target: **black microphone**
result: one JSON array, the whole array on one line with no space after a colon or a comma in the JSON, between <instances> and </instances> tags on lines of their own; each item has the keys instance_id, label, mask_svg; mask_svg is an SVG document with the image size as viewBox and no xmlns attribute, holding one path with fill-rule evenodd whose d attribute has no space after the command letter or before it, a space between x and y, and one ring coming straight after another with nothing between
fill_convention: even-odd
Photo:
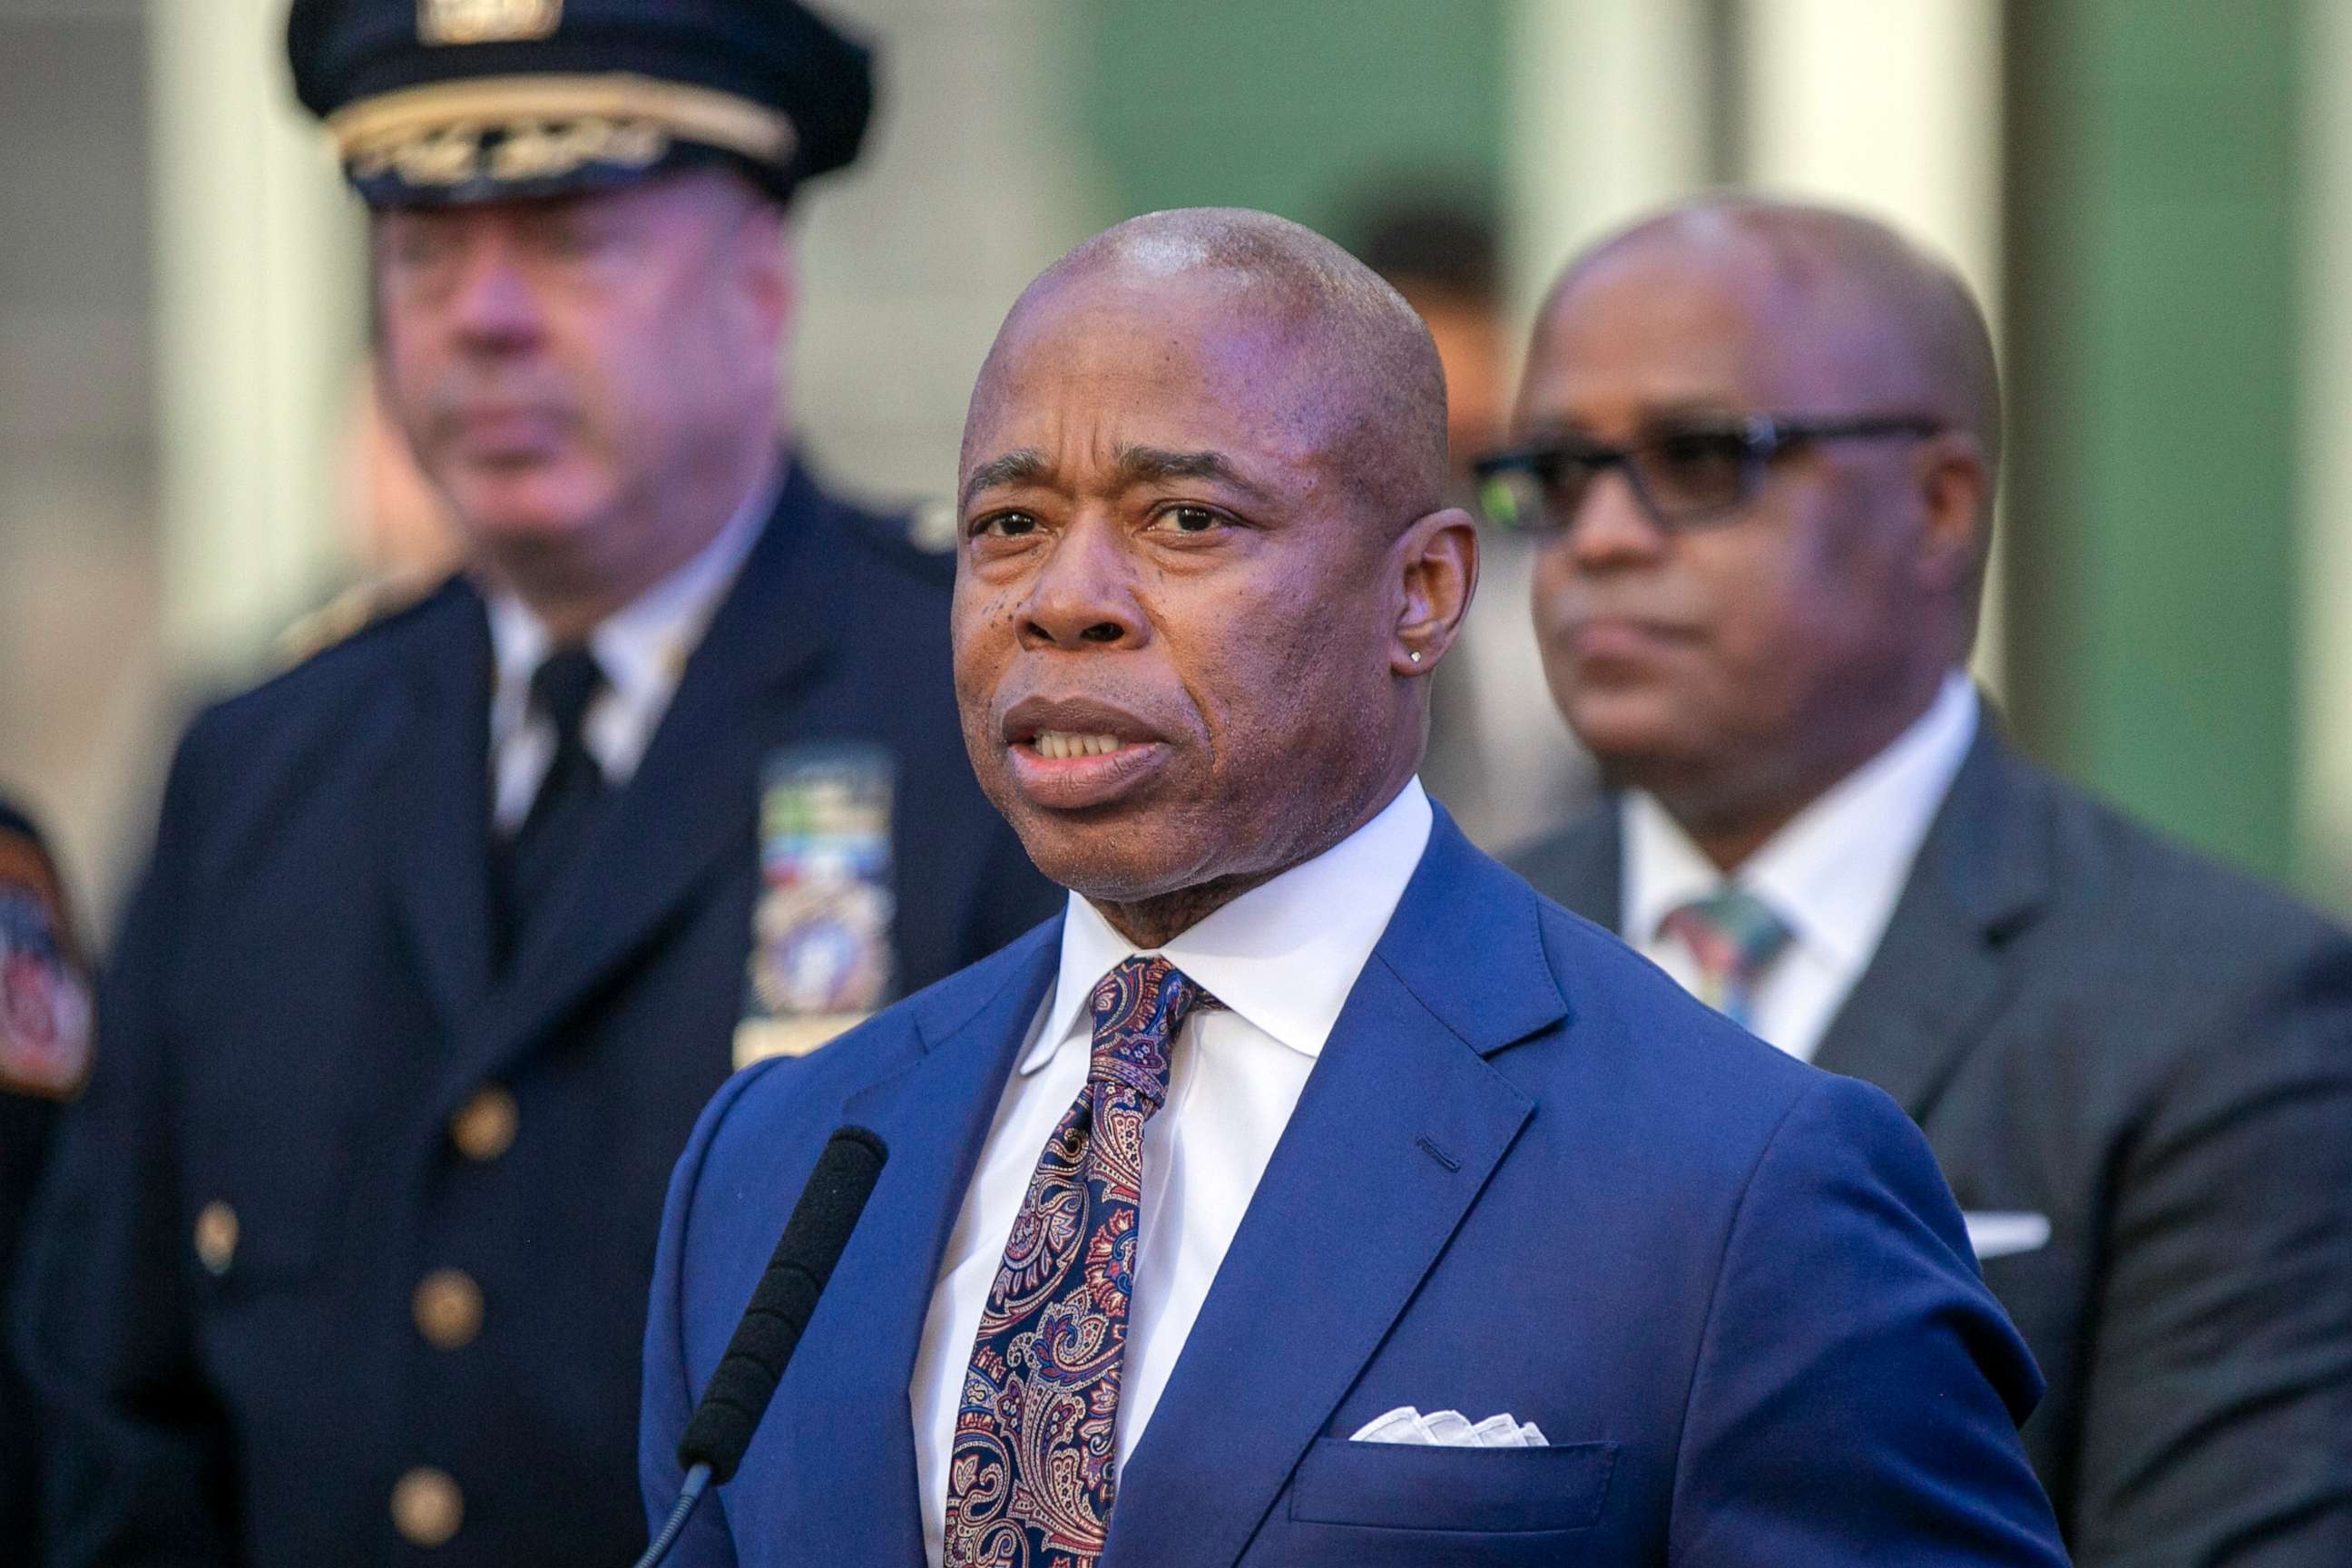
<instances>
[{"instance_id":1,"label":"black microphone","mask_svg":"<svg viewBox=\"0 0 2352 1568\"><path fill-rule=\"evenodd\" d=\"M635 1567L655 1568L675 1543L694 1507L710 1483L725 1484L735 1473L835 1266L874 1189L888 1153L882 1139L865 1128L843 1127L829 1139L782 1232L770 1261L687 1426L677 1454L687 1473L676 1509Z\"/></svg>"}]
</instances>

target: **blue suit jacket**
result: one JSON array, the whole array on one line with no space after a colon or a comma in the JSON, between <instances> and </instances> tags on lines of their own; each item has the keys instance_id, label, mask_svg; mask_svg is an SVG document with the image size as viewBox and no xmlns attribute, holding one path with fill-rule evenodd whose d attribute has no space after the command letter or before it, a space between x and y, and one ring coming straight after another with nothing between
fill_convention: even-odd
<instances>
[{"instance_id":1,"label":"blue suit jacket","mask_svg":"<svg viewBox=\"0 0 2352 1568\"><path fill-rule=\"evenodd\" d=\"M1555 906L1471 847L1442 813L1427 852L1324 1048L1150 1425L1122 1471L1105 1568L1302 1563L2045 1564L2063 1562L2053 1518L2014 1432L2041 1390L2030 1356L1979 1281L1958 1215L1916 1130L1880 1090L1798 1064L1718 1019L1614 939ZM687 1564L922 1563L908 1385L939 1260L1015 1053L1055 973L1058 921L900 1005L816 1056L740 1074L707 1110L672 1182L650 1306L641 1465L649 1512L666 1514L681 1481L673 1449L825 1138L843 1122L868 1125L889 1143L889 1163L740 1471L680 1544ZM1536 1421L1552 1446L1517 1452L1348 1443L1364 1421L1402 1404Z\"/></svg>"}]
</instances>

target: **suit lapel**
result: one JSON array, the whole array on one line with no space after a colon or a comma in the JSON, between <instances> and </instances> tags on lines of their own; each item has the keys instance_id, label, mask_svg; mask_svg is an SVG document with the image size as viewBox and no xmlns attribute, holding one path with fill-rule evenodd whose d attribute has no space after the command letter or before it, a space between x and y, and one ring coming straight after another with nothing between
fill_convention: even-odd
<instances>
[{"instance_id":1,"label":"suit lapel","mask_svg":"<svg viewBox=\"0 0 2352 1568\"><path fill-rule=\"evenodd\" d=\"M1874 1082L1892 1094L1916 1119L1924 1113L2005 989L1999 944L2033 914L2045 896L2046 878L2037 841L2040 821L2025 774L2012 765L1989 704L1974 741L1934 822L1872 960L1826 1031L1812 1060L1826 1069ZM1546 892L1576 912L1623 935L1622 815L1613 798L1546 848L1538 876Z\"/></svg>"},{"instance_id":2,"label":"suit lapel","mask_svg":"<svg viewBox=\"0 0 2352 1568\"><path fill-rule=\"evenodd\" d=\"M920 1047L904 1051L845 1100L841 1121L876 1131L890 1152L880 1183L838 1266L792 1369L789 1394L797 1408L820 1415L793 1423L792 1441L801 1519L838 1539L806 1538L796 1549L813 1561L864 1562L922 1568L923 1556L909 1389L941 1257L1019 1047L1055 976L1062 925L1056 920L998 958L1009 976L977 1012L959 1016L934 998L916 1001Z\"/></svg>"},{"instance_id":3,"label":"suit lapel","mask_svg":"<svg viewBox=\"0 0 2352 1568\"><path fill-rule=\"evenodd\" d=\"M816 668L831 630L823 535L834 525L822 498L795 464L778 505L689 662L640 766L598 828L549 918L520 952L465 1070L472 1074L527 1048L648 941L704 877L728 856L755 854L758 763L786 728L792 689Z\"/></svg>"},{"instance_id":4,"label":"suit lapel","mask_svg":"<svg viewBox=\"0 0 2352 1568\"><path fill-rule=\"evenodd\" d=\"M2022 773L2011 765L1989 709L1980 719L1977 737L1935 819L1872 961L1825 1033L1813 1061L1828 1070L1866 1079L1887 1090L1916 1120L1923 1116L2008 987L2000 945L2035 913L2046 895L2046 872L2036 834L2039 820Z\"/></svg>"},{"instance_id":5,"label":"suit lapel","mask_svg":"<svg viewBox=\"0 0 2352 1568\"><path fill-rule=\"evenodd\" d=\"M1337 1023L1226 1256L1150 1424L1121 1477L1105 1568L1170 1568L1232 1563L1446 1244L1534 1108L1483 1056L1559 1022L1567 1011L1541 945L1538 900L1527 886L1474 850L1441 812L1426 855Z\"/></svg>"},{"instance_id":6,"label":"suit lapel","mask_svg":"<svg viewBox=\"0 0 2352 1568\"><path fill-rule=\"evenodd\" d=\"M385 774L381 816L390 826L382 842L398 921L415 954L426 990L448 1036L456 1037L474 1017L489 982L488 849L488 698L491 658L487 620L478 595L460 581L439 591L444 603L428 611L437 624L418 633L446 646L445 655L422 661L412 671L403 739Z\"/></svg>"}]
</instances>

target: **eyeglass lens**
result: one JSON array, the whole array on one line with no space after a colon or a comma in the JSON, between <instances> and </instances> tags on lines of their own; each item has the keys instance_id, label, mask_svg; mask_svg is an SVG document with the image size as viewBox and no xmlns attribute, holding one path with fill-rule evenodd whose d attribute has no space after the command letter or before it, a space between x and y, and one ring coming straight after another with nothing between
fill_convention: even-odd
<instances>
[{"instance_id":1,"label":"eyeglass lens","mask_svg":"<svg viewBox=\"0 0 2352 1568\"><path fill-rule=\"evenodd\" d=\"M1558 529L1571 523L1603 468L1623 466L1644 510L1660 522L1669 523L1732 510L1749 499L1756 477L1757 455L1742 434L1727 431L1675 431L1661 433L1623 450L1565 447L1528 466L1504 468L1486 477L1480 498L1488 516L1502 527L1523 529Z\"/></svg>"}]
</instances>

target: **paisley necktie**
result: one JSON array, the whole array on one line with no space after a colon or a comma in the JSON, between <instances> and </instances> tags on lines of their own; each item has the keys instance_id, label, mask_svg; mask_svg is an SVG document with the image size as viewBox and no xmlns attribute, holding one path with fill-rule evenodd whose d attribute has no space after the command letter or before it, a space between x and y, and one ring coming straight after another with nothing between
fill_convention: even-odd
<instances>
[{"instance_id":1,"label":"paisley necktie","mask_svg":"<svg viewBox=\"0 0 2352 1568\"><path fill-rule=\"evenodd\" d=\"M1144 1126L1167 1098L1170 1048L1191 1012L1221 1005L1161 957L1136 956L1118 964L1092 992L1093 1037L1087 1083L1049 1139L1017 1215L983 1310L961 1395L949 1468L944 1561L949 1568L1091 1568L1102 1552L1116 1490L1115 1432L1137 1249Z\"/></svg>"}]
</instances>

